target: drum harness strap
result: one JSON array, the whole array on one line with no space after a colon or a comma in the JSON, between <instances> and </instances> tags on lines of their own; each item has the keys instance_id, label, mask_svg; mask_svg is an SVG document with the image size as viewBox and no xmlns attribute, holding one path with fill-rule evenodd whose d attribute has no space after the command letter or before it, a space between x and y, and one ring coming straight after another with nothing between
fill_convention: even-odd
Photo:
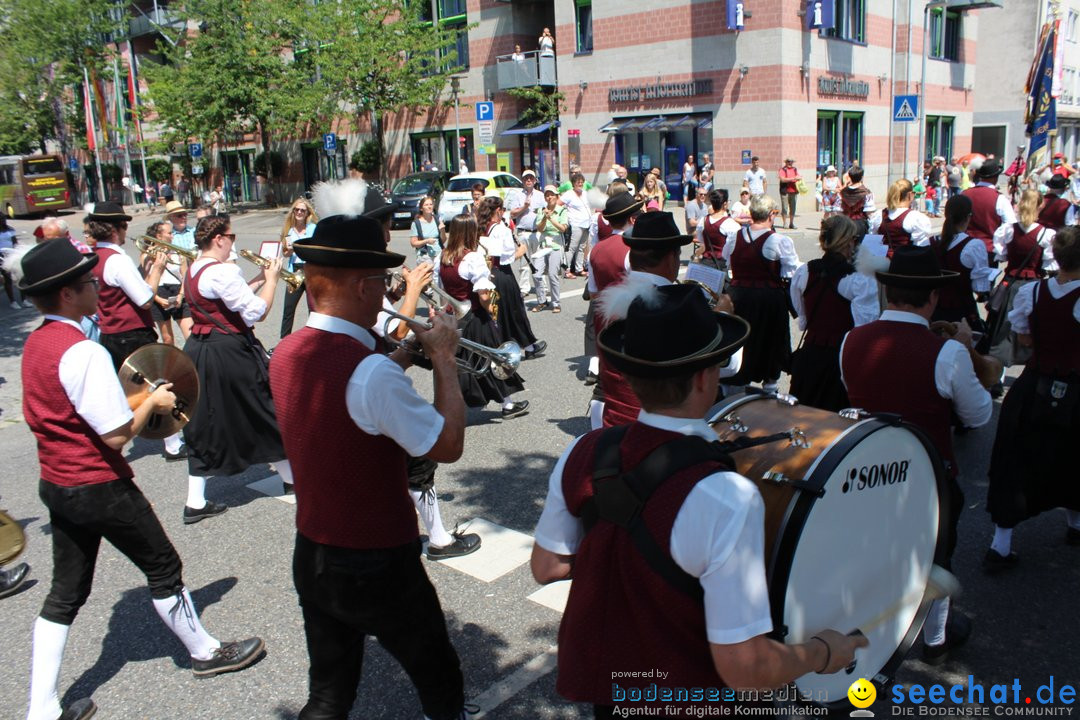
<instances>
[{"instance_id":1,"label":"drum harness strap","mask_svg":"<svg viewBox=\"0 0 1080 720\"><path fill-rule=\"evenodd\" d=\"M620 426L606 429L598 439L592 480L593 494L579 509L587 533L602 519L626 530L649 566L672 586L699 602L703 602L704 592L698 579L681 568L648 530L641 515L649 498L663 482L678 472L705 462L717 462L732 470L735 466L728 453L792 437L788 432L757 438L742 437L728 442L709 441L697 436L678 437L658 447L630 472L621 472L621 443L629 426Z\"/></svg>"}]
</instances>

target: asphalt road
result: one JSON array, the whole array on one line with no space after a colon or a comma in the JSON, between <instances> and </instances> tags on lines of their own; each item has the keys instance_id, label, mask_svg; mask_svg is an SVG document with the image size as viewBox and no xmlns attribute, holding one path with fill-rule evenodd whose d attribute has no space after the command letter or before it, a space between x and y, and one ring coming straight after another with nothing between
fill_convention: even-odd
<instances>
[{"instance_id":1,"label":"asphalt road","mask_svg":"<svg viewBox=\"0 0 1080 720\"><path fill-rule=\"evenodd\" d=\"M93 695L103 718L294 718L305 701L307 660L300 614L290 576L294 507L247 486L272 474L267 466L252 467L244 475L211 480L207 496L231 507L226 515L191 526L181 524L181 511L186 493L186 464L164 462L160 443L138 440L127 451L137 478L185 562L185 577L210 633L227 640L258 634L266 640L268 655L251 670L203 681L193 679L183 649L154 615L141 574L111 547L101 548L94 591L75 624L66 653L60 686L66 701ZM465 571L442 563L425 563L446 613L452 639L461 657L468 697L491 718L587 718L592 709L564 702L554 691L553 653L561 612L528 598L537 591L526 562L532 532L541 511L549 470L569 441L589 428L584 415L591 391L583 385L582 322L587 304L579 298L583 280L564 282L563 314L530 314L537 335L550 343L545 356L523 363L529 414L504 422L495 406L470 411L464 458L439 470L436 483L446 526L470 521L485 534L485 547ZM1064 514L1054 510L1021 526L1013 540L1023 562L1011 574L989 578L979 570L992 530L984 505L987 467L997 414L990 425L956 439L966 501L954 565L965 590L957 605L974 619L975 634L948 664L933 669L918 660L919 643L896 675L900 685L966 683L1011 685L1016 678L1029 695L1053 676L1057 687L1080 680L1075 598L1080 597L1080 548L1064 546ZM47 590L51 567L48 518L37 496L37 449L20 413L20 352L25 337L38 323L35 310L12 311L0 302L0 504L25 525L30 544L22 558L33 566L32 578L20 593L0 601L0 718L23 718L28 691L32 624ZM407 677L380 647L372 641L352 718L421 718L419 705ZM256 249L261 241L277 238L284 212L259 210L234 217L239 247ZM257 332L268 348L277 342L282 289L273 310ZM792 232L803 261L816 256L816 230ZM895 713L887 693L880 693L872 709L880 716ZM409 371L421 393L430 395L430 377L416 369ZM394 231L393 247L409 255L405 231ZM155 217L139 214L128 235L141 232ZM16 221L13 225L27 238L34 222ZM816 226L816 217L804 216L799 226ZM843 563L844 557L821 557L821 563ZM307 315L301 303L297 328Z\"/></svg>"}]
</instances>

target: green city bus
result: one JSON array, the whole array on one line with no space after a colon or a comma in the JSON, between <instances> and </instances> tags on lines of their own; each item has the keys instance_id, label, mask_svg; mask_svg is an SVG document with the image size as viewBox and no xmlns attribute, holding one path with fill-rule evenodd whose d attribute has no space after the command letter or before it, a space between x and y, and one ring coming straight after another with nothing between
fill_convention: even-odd
<instances>
[{"instance_id":1,"label":"green city bus","mask_svg":"<svg viewBox=\"0 0 1080 720\"><path fill-rule=\"evenodd\" d=\"M44 155L0 156L0 206L9 218L71 208L71 194L68 185L62 157L56 154Z\"/></svg>"}]
</instances>

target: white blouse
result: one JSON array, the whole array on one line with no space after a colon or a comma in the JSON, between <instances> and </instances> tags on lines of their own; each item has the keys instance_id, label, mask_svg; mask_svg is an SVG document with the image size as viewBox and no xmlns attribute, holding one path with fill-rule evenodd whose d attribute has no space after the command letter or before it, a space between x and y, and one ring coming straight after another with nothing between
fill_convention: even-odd
<instances>
[{"instance_id":1,"label":"white blouse","mask_svg":"<svg viewBox=\"0 0 1080 720\"><path fill-rule=\"evenodd\" d=\"M479 241L490 257L498 258L502 264L508 264L513 261L516 250L516 242L509 228L504 223L497 223L488 230L488 235L481 236Z\"/></svg>"}]
</instances>

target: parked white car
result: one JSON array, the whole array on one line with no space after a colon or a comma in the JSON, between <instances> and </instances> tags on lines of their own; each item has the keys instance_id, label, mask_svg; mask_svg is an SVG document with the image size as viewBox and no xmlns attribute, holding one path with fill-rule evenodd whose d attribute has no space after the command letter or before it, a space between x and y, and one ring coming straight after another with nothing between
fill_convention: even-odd
<instances>
[{"instance_id":1,"label":"parked white car","mask_svg":"<svg viewBox=\"0 0 1080 720\"><path fill-rule=\"evenodd\" d=\"M446 222L456 215L460 214L463 208L472 203L471 187L477 182L484 183L486 187L485 195L501 197L505 201L511 191L523 189L523 184L518 178L511 174L499 171L478 171L454 176L449 181L440 199L437 215L440 222Z\"/></svg>"}]
</instances>

